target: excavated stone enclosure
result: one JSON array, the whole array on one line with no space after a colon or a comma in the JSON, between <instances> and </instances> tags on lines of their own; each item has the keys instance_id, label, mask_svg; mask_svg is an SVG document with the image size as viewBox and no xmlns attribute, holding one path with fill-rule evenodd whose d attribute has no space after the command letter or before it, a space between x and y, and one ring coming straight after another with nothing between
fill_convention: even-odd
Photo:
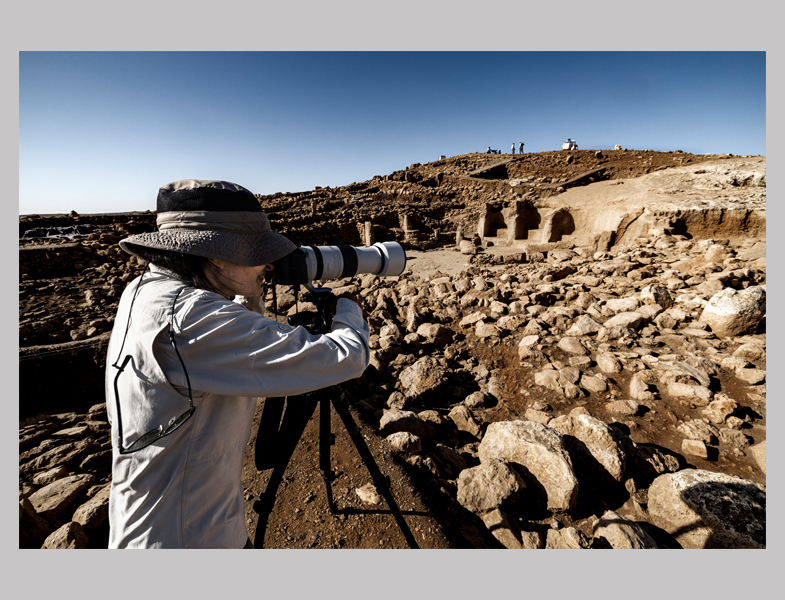
<instances>
[{"instance_id":1,"label":"excavated stone enclosure","mask_svg":"<svg viewBox=\"0 0 785 600\"><path fill-rule=\"evenodd\" d=\"M602 169L593 170L590 184L565 190L566 182L556 189L561 194L542 199L515 199L506 203L492 202L486 203L477 222L477 232L484 243L525 248L532 244L545 244L564 241L583 246L595 246L605 250L610 246L654 234L682 235L689 239L723 238L731 241L766 237L765 188L765 158L749 158L706 163L698 167L679 167L649 174L631 180L594 181L595 176L600 177ZM489 173L499 176L500 165L481 171L485 177ZM521 187L519 180L508 180L515 192ZM588 173L569 181L586 180Z\"/></svg>"}]
</instances>

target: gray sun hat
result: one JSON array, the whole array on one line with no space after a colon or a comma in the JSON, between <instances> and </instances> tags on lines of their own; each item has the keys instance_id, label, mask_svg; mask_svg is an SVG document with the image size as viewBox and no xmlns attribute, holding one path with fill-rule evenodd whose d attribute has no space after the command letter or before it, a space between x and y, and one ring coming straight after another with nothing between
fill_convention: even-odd
<instances>
[{"instance_id":1,"label":"gray sun hat","mask_svg":"<svg viewBox=\"0 0 785 600\"><path fill-rule=\"evenodd\" d=\"M160 188L157 199L157 231L130 236L119 243L120 247L129 254L136 254L127 244L133 244L147 248L197 255L202 257L220 259L244 266L258 266L276 261L295 250L297 246L283 235L272 231L267 217L255 196L244 187L227 181L197 180L190 179L173 182Z\"/></svg>"}]
</instances>

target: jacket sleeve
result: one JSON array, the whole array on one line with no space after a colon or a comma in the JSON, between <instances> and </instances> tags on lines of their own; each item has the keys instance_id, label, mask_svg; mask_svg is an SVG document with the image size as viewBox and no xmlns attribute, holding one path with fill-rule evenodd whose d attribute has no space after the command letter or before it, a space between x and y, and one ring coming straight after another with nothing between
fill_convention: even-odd
<instances>
[{"instance_id":1,"label":"jacket sleeve","mask_svg":"<svg viewBox=\"0 0 785 600\"><path fill-rule=\"evenodd\" d=\"M176 316L175 340L186 369L195 398L199 392L231 396L283 396L300 394L359 377L369 364L369 329L357 304L347 299L339 298L330 333L314 336L302 327L293 328L258 314L232 301L220 299L215 294L200 294L194 299L185 299ZM156 354L169 381L183 393L187 393L185 373L165 331L156 341Z\"/></svg>"}]
</instances>

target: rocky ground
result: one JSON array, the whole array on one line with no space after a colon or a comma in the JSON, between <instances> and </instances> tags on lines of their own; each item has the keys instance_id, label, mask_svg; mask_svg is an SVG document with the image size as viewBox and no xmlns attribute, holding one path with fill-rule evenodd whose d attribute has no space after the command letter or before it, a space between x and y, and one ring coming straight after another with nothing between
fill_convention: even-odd
<instances>
[{"instance_id":1,"label":"rocky ground","mask_svg":"<svg viewBox=\"0 0 785 600\"><path fill-rule=\"evenodd\" d=\"M410 264L400 277L381 279L369 275L330 283L335 290L355 291L370 316L373 356L364 377L342 386L350 410L381 471L387 476L395 506L383 501L338 415L333 414L332 485L339 514L329 513L318 460L318 417L310 420L282 479L260 543L265 548L406 548L414 543L421 548L640 548L765 547L766 334L765 159L634 151L584 151L517 156L463 155L337 189L259 197L274 224L300 243L362 243L363 223L371 220L376 240L396 239L406 246ZM99 230L79 238L22 238L20 244L20 547L105 547L110 448L101 380L102 353L120 292L142 268L115 246L121 237L153 226L154 213L20 217L20 236L28 229L93 223ZM541 211L568 205L576 216L576 231L557 240L502 245L472 233L487 210L526 198ZM270 481L270 471L255 470L252 437L243 474L251 539L259 522L252 506ZM582 214L598 215L610 206L637 217L621 219L614 243L600 240ZM72 381L79 372L82 390L53 407L40 391L60 378ZM294 298L281 287L278 311L291 312ZM464 243L456 245L456 230L464 232ZM403 528L391 512L404 514Z\"/></svg>"}]
</instances>

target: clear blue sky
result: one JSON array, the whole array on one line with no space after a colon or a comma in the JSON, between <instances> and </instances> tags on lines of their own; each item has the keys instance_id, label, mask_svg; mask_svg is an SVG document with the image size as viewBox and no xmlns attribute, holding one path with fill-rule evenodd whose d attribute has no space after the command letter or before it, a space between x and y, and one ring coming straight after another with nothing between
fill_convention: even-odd
<instances>
[{"instance_id":1,"label":"clear blue sky","mask_svg":"<svg viewBox=\"0 0 785 600\"><path fill-rule=\"evenodd\" d=\"M527 152L557 150L568 136L585 149L622 147L700 153L766 154L766 53L753 52L19 52L19 213L91 213L154 209L158 186L182 178L233 180L259 194L306 191L318 186L339 186L385 174L408 165L492 147L508 152L512 143L523 140Z\"/></svg>"}]
</instances>

